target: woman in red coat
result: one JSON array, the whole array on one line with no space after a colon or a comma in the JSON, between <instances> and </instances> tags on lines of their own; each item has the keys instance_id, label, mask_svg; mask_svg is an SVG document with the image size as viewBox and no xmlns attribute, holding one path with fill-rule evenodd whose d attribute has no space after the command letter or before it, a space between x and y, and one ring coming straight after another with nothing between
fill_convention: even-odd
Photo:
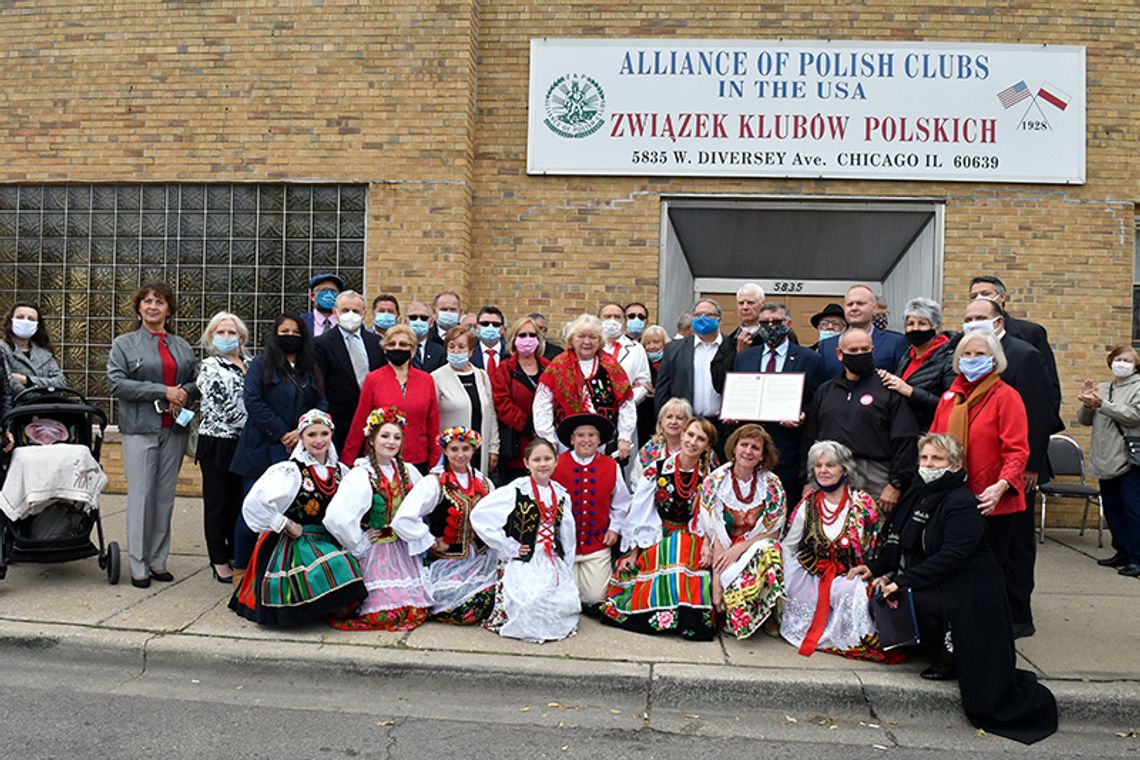
<instances>
[{"instance_id":1,"label":"woman in red coat","mask_svg":"<svg viewBox=\"0 0 1140 760\"><path fill-rule=\"evenodd\" d=\"M1027 508L1021 490L1029 449L1026 409L1018 392L1001 380L1000 373L1006 369L1007 362L1000 344L990 332L972 331L962 337L954 353L953 365L959 374L944 394L936 410L930 433L949 433L963 444L966 454L967 486L978 498L980 511L988 518L990 545L1001 566L1008 554L1010 538L1013 534L1012 516Z\"/></svg>"},{"instance_id":2,"label":"woman in red coat","mask_svg":"<svg viewBox=\"0 0 1140 760\"><path fill-rule=\"evenodd\" d=\"M375 409L383 407L396 407L406 415L406 423L402 456L406 462L414 466L424 474L441 459L441 450L438 441L440 430L440 415L434 381L428 373L411 366L411 359L418 340L414 332L405 325L396 325L386 331L383 343L387 364L367 374L363 386L342 456L343 462L352 463L361 455L364 442L364 427L369 414Z\"/></svg>"},{"instance_id":3,"label":"woman in red coat","mask_svg":"<svg viewBox=\"0 0 1140 760\"><path fill-rule=\"evenodd\" d=\"M500 455L506 483L527 474L523 461L523 454L534 437L533 401L539 379L544 369L550 363L543 356L545 346L541 332L531 318L525 317L515 322L508 336L509 359L499 363L491 376L494 407L500 426Z\"/></svg>"}]
</instances>

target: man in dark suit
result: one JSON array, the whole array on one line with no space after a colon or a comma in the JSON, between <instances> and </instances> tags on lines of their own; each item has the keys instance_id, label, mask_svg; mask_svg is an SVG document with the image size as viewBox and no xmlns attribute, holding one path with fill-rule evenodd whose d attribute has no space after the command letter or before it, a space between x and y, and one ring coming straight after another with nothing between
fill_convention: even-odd
<instances>
[{"instance_id":1,"label":"man in dark suit","mask_svg":"<svg viewBox=\"0 0 1140 760\"><path fill-rule=\"evenodd\" d=\"M983 297L972 301L967 305L964 320L966 325L979 322L988 323L983 329L991 329L999 340L1009 365L1001 378L1019 393L1025 405L1028 423L1029 454L1023 486L1027 508L1007 524L1009 536L991 528L991 542L1004 573L1015 637L1030 636L1034 631L1030 602L1034 581L1034 569L1036 550L1034 511L1037 484L1047 482L1050 475L1047 453L1049 438L1059 413L1045 361L1038 349L1008 333L1000 303Z\"/></svg>"},{"instance_id":2,"label":"man in dark suit","mask_svg":"<svg viewBox=\"0 0 1140 760\"><path fill-rule=\"evenodd\" d=\"M970 298L985 297L997 302L1001 308L1006 330L1009 334L1030 344L1040 352L1046 367L1055 396L1055 404L1059 410L1062 397L1062 393L1054 353L1049 342L1046 328L1029 320L1016 318L1009 314L1006 308L1008 293L1003 281L998 277L991 275L980 275L971 279L969 292ZM1063 431L1065 427L1059 413L1053 423L1051 433Z\"/></svg>"},{"instance_id":3,"label":"man in dark suit","mask_svg":"<svg viewBox=\"0 0 1140 760\"><path fill-rule=\"evenodd\" d=\"M802 428L817 387L827 379L823 372L822 360L818 353L790 342L790 314L783 304L767 302L758 311L757 345L736 354L733 370L737 372L764 373L801 373L805 375L801 412L798 419L780 422L766 422L762 423L772 438L779 455L779 461L774 473L781 479L790 503L796 501L804 488L800 469ZM723 373L718 391L723 391Z\"/></svg>"},{"instance_id":4,"label":"man in dark suit","mask_svg":"<svg viewBox=\"0 0 1140 760\"><path fill-rule=\"evenodd\" d=\"M434 314L433 328L428 335L429 340L441 346L445 346L445 336L448 331L459 324L461 316L461 302L458 294L452 291L444 291L437 294L433 300L432 306Z\"/></svg>"},{"instance_id":5,"label":"man in dark suit","mask_svg":"<svg viewBox=\"0 0 1140 760\"><path fill-rule=\"evenodd\" d=\"M504 337L506 328L504 314L495 306L489 305L481 308L476 317L476 333L479 340L471 358L471 363L475 366L485 370L490 374L505 358L506 344Z\"/></svg>"},{"instance_id":6,"label":"man in dark suit","mask_svg":"<svg viewBox=\"0 0 1140 760\"><path fill-rule=\"evenodd\" d=\"M844 303L845 318L849 329L860 329L871 334L874 351L874 368L895 372L900 361L909 348L903 335L889 330L880 330L872 325L875 305L875 294L867 285L854 285L847 290ZM844 367L837 357L838 336L821 341L818 345L818 351L823 359L825 375L829 378L837 375Z\"/></svg>"},{"instance_id":7,"label":"man in dark suit","mask_svg":"<svg viewBox=\"0 0 1140 760\"><path fill-rule=\"evenodd\" d=\"M345 287L344 281L337 275L330 273L324 273L313 276L308 282L309 290L309 300L313 308L299 316L309 329L309 334L315 338L336 326L335 302L337 296Z\"/></svg>"},{"instance_id":8,"label":"man in dark suit","mask_svg":"<svg viewBox=\"0 0 1140 760\"><path fill-rule=\"evenodd\" d=\"M694 306L693 336L674 340L666 344L664 356L659 369L654 399L657 413L670 398L679 397L684 398L692 404L696 415L717 420L722 399L712 383L711 364L718 349L725 339L719 328L722 311L718 303L711 300L701 300Z\"/></svg>"},{"instance_id":9,"label":"man in dark suit","mask_svg":"<svg viewBox=\"0 0 1140 760\"><path fill-rule=\"evenodd\" d=\"M545 344L543 356L548 360L552 360L562 353L565 349L560 345L549 338L548 333L548 319L541 313L535 312L527 315L534 323L543 337Z\"/></svg>"},{"instance_id":10,"label":"man in dark suit","mask_svg":"<svg viewBox=\"0 0 1140 760\"><path fill-rule=\"evenodd\" d=\"M386 364L379 337L363 328L363 319L367 312L364 298L354 291L346 290L338 295L336 303L337 326L324 333L314 341L318 365L323 375L329 411L335 426L332 442L342 452L355 412L366 373Z\"/></svg>"},{"instance_id":11,"label":"man in dark suit","mask_svg":"<svg viewBox=\"0 0 1140 760\"><path fill-rule=\"evenodd\" d=\"M413 367L429 373L442 366L446 361L446 350L442 344L429 339L429 333L435 329L431 326L432 310L423 302L415 301L410 304L407 311L408 324L416 335L418 340L417 346L413 354Z\"/></svg>"}]
</instances>

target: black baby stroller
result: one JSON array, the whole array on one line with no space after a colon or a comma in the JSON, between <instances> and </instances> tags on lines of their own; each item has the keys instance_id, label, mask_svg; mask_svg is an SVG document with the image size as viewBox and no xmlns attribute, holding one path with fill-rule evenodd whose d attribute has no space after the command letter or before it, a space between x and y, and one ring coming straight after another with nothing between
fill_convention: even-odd
<instances>
[{"instance_id":1,"label":"black baby stroller","mask_svg":"<svg viewBox=\"0 0 1140 760\"><path fill-rule=\"evenodd\" d=\"M76 391L61 387L31 387L16 393L11 410L0 421L0 432L12 432L15 444L0 501L0 575L6 573L7 562L60 563L97 556L100 569L105 570L110 584L119 583L121 560L118 542L105 544L97 497L107 479L98 463L107 422L106 414ZM29 516L12 519L8 513L14 510ZM91 541L92 527L97 531L98 547Z\"/></svg>"}]
</instances>

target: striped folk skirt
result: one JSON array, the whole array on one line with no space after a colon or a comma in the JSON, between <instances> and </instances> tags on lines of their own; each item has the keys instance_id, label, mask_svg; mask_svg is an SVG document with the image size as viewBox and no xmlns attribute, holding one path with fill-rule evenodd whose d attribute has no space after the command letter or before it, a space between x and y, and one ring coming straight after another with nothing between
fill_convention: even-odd
<instances>
[{"instance_id":1,"label":"striped folk skirt","mask_svg":"<svg viewBox=\"0 0 1140 760\"><path fill-rule=\"evenodd\" d=\"M304 533L297 540L286 535L269 532L261 534L250 561L251 572L247 572L228 605L241 616L263 625L278 627L292 626L343 614L363 601L368 595L357 560L339 547L322 525L304 525Z\"/></svg>"},{"instance_id":2,"label":"striped folk skirt","mask_svg":"<svg viewBox=\"0 0 1140 760\"><path fill-rule=\"evenodd\" d=\"M657 545L642 551L634 567L626 573L614 574L607 590L607 598L600 610L603 622L640 633L674 633L691 640L712 640L717 631L712 602L710 571L699 566L703 539L683 529L666 526L664 537Z\"/></svg>"}]
</instances>

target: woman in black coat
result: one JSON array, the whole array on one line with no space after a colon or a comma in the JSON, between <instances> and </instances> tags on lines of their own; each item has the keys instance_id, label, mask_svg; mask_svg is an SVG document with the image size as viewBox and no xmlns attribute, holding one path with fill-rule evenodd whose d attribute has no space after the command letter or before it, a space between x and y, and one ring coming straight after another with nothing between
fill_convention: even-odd
<instances>
[{"instance_id":1,"label":"woman in black coat","mask_svg":"<svg viewBox=\"0 0 1140 760\"><path fill-rule=\"evenodd\" d=\"M956 377L952 359L957 342L953 333L941 333L942 313L940 305L931 299L919 297L908 302L905 311L905 337L910 347L901 359L895 374L879 369L878 373L885 387L907 398L923 431L928 430L942 396Z\"/></svg>"},{"instance_id":2,"label":"woman in black coat","mask_svg":"<svg viewBox=\"0 0 1140 760\"><path fill-rule=\"evenodd\" d=\"M873 585L888 598L902 588L911 588L922 645L934 664L920 675L931 680L958 679L964 709L973 726L1028 744L1049 736L1057 729L1057 708L1052 693L1029 672L1015 669L1016 655L1003 577L986 539L987 521L979 512L974 494L965 486L964 451L956 439L944 434L928 434L919 441L921 479L909 489L891 515L882 552L875 560L852 569L849 575L875 579Z\"/></svg>"}]
</instances>

